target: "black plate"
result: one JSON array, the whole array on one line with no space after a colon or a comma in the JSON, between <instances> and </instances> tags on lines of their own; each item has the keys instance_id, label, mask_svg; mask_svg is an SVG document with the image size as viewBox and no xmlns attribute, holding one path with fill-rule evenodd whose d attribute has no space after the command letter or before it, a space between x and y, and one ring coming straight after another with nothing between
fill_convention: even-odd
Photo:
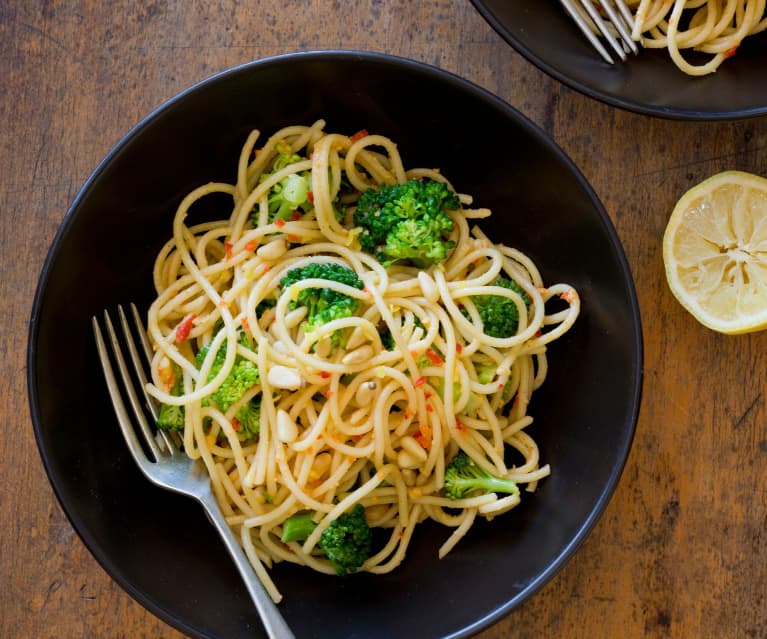
<instances>
[{"instance_id":1,"label":"black plate","mask_svg":"<svg viewBox=\"0 0 767 639\"><path fill-rule=\"evenodd\" d=\"M746 118L767 114L767 32L746 38L734 57L726 61L716 73L702 77L691 77L678 70L664 50L641 50L637 56L630 56L627 62L613 65L604 62L562 8L557 0L472 0L474 5L496 31L512 46L540 69L567 85L587 95L618 107L645 114L675 119L706 120Z\"/></svg>"},{"instance_id":2,"label":"black plate","mask_svg":"<svg viewBox=\"0 0 767 639\"><path fill-rule=\"evenodd\" d=\"M208 180L233 180L240 147L252 127L268 133L290 123L308 123L323 115L330 129L350 134L362 128L391 136L398 144L407 166L440 166L460 190L475 194L477 203L496 210L488 234L529 252L549 282L568 281L579 289L585 308L574 329L550 349L550 378L535 399L533 432L554 472L521 507L487 525L478 525L443 562L437 559L436 550L449 531L426 524L416 532L406 563L389 576L328 577L300 567L278 566L272 575L285 597L282 610L299 637L454 637L471 635L522 603L558 571L594 525L615 488L632 441L641 389L641 332L635 292L620 242L598 199L574 165L542 131L502 101L466 81L426 65L377 54L353 52L297 53L258 61L212 77L169 101L132 130L96 169L74 201L54 241L42 273L32 313L28 354L29 397L37 441L52 485L75 529L109 574L147 608L190 636L235 639L262 636L259 620L224 549L199 508L191 501L153 487L137 471L119 434L96 357L89 321L94 313L133 300L145 309L152 296L151 267L156 253L171 234L171 220L182 195Z\"/></svg>"}]
</instances>

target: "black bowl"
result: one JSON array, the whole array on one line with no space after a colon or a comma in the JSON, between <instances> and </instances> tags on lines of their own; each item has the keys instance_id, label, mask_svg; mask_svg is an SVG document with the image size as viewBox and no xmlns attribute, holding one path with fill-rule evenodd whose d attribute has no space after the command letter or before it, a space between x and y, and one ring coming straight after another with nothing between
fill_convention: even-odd
<instances>
[{"instance_id":1,"label":"black bowl","mask_svg":"<svg viewBox=\"0 0 767 639\"><path fill-rule=\"evenodd\" d=\"M612 65L605 63L557 1L547 2L536 0L472 0L474 5L496 31L513 47L543 71L565 84L589 96L615 106L640 113L674 119L701 120L737 119L767 114L767 32L746 38L734 57L726 61L716 73L702 77L691 77L678 70L665 50L641 50L637 56L629 56L628 62Z\"/></svg>"},{"instance_id":2,"label":"black bowl","mask_svg":"<svg viewBox=\"0 0 767 639\"><path fill-rule=\"evenodd\" d=\"M567 281L579 289L584 309L574 329L550 349L550 377L534 400L534 434L554 472L521 507L487 525L479 525L441 562L435 552L449 531L429 524L416 531L406 564L386 576L328 577L297 566L277 566L272 575L285 597L282 610L298 637L459 637L475 633L522 603L561 568L597 521L618 481L633 437L641 386L641 329L634 288L620 242L599 201L576 167L542 131L498 98L457 77L414 61L362 52L319 52L292 54L254 62L210 78L170 100L133 129L98 166L73 203L55 239L43 269L33 309L28 352L29 397L37 440L51 483L75 529L109 574L148 609L190 636L230 638L263 636L258 617L223 547L200 509L191 501L154 487L137 470L119 433L96 356L90 316L131 300L146 308L152 296L151 267L157 251L170 235L174 208L189 190L210 180L234 180L238 151L252 127L269 133L285 125L326 117L329 129L351 134L362 128L392 136L408 166L439 166L461 191L473 193L479 205L493 207L496 217L485 227L490 236L526 250L540 266L547 282Z\"/></svg>"}]
</instances>

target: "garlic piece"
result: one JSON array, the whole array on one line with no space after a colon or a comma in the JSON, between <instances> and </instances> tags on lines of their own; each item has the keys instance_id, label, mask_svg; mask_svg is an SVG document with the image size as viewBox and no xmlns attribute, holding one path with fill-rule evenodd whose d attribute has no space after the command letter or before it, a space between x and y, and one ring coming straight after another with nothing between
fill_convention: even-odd
<instances>
[{"instance_id":1,"label":"garlic piece","mask_svg":"<svg viewBox=\"0 0 767 639\"><path fill-rule=\"evenodd\" d=\"M280 441L284 443L291 443L297 439L298 435L298 429L295 422L285 410L281 409L277 411L276 425L277 435Z\"/></svg>"},{"instance_id":2,"label":"garlic piece","mask_svg":"<svg viewBox=\"0 0 767 639\"><path fill-rule=\"evenodd\" d=\"M291 390L297 390L303 386L304 380L297 369L280 365L276 365L269 369L267 379L269 384L275 388Z\"/></svg>"},{"instance_id":3,"label":"garlic piece","mask_svg":"<svg viewBox=\"0 0 767 639\"><path fill-rule=\"evenodd\" d=\"M355 401L358 406L367 406L373 399L378 386L376 382L370 381L361 383L355 394Z\"/></svg>"},{"instance_id":4,"label":"garlic piece","mask_svg":"<svg viewBox=\"0 0 767 639\"><path fill-rule=\"evenodd\" d=\"M264 245L257 249L256 254L257 256L266 261L273 261L281 257L285 252L286 254L288 248L286 240L283 237L272 241Z\"/></svg>"}]
</instances>

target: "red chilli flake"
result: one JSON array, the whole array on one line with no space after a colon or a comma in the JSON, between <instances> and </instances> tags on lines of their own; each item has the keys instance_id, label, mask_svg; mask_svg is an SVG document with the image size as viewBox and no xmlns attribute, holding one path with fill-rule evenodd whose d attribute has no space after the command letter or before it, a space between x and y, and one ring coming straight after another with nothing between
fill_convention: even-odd
<instances>
[{"instance_id":1,"label":"red chilli flake","mask_svg":"<svg viewBox=\"0 0 767 639\"><path fill-rule=\"evenodd\" d=\"M431 413L432 412L435 410L431 404L427 404L426 407L426 411Z\"/></svg>"},{"instance_id":2,"label":"red chilli flake","mask_svg":"<svg viewBox=\"0 0 767 639\"><path fill-rule=\"evenodd\" d=\"M333 394L331 390L328 390L324 392L324 395L328 400L332 395Z\"/></svg>"},{"instance_id":3,"label":"red chilli flake","mask_svg":"<svg viewBox=\"0 0 767 639\"><path fill-rule=\"evenodd\" d=\"M462 433L466 431L466 427L463 423L456 419L456 429Z\"/></svg>"},{"instance_id":4,"label":"red chilli flake","mask_svg":"<svg viewBox=\"0 0 767 639\"><path fill-rule=\"evenodd\" d=\"M247 317L243 317L241 323L244 328L248 330L249 330L249 323Z\"/></svg>"},{"instance_id":5,"label":"red chilli flake","mask_svg":"<svg viewBox=\"0 0 767 639\"><path fill-rule=\"evenodd\" d=\"M431 442L427 440L423 433L419 432L413 437L419 444L423 449L429 450L431 446Z\"/></svg>"},{"instance_id":6,"label":"red chilli flake","mask_svg":"<svg viewBox=\"0 0 767 639\"><path fill-rule=\"evenodd\" d=\"M300 241L300 237L294 234L288 234L287 237L288 241L292 243L297 243Z\"/></svg>"},{"instance_id":7,"label":"red chilli flake","mask_svg":"<svg viewBox=\"0 0 767 639\"><path fill-rule=\"evenodd\" d=\"M503 389L505 385L503 383L499 383L497 387L498 390L503 390Z\"/></svg>"},{"instance_id":8,"label":"red chilli flake","mask_svg":"<svg viewBox=\"0 0 767 639\"><path fill-rule=\"evenodd\" d=\"M455 346L456 353L460 355L462 352L463 348L462 344L458 343L456 343L456 348Z\"/></svg>"},{"instance_id":9,"label":"red chilli flake","mask_svg":"<svg viewBox=\"0 0 767 639\"><path fill-rule=\"evenodd\" d=\"M365 129L361 129L355 133L350 137L350 141L353 143L369 135L368 131Z\"/></svg>"},{"instance_id":10,"label":"red chilli flake","mask_svg":"<svg viewBox=\"0 0 767 639\"><path fill-rule=\"evenodd\" d=\"M237 419L235 418L230 421L232 427L234 431L239 431L241 427L241 422Z\"/></svg>"},{"instance_id":11,"label":"red chilli flake","mask_svg":"<svg viewBox=\"0 0 767 639\"><path fill-rule=\"evenodd\" d=\"M297 210L292 213L291 218L292 221L297 221L301 219L302 215L298 210Z\"/></svg>"},{"instance_id":12,"label":"red chilli flake","mask_svg":"<svg viewBox=\"0 0 767 639\"><path fill-rule=\"evenodd\" d=\"M224 245L225 245L226 253L226 259L228 260L232 258L233 252L233 247L232 243L228 242L225 242Z\"/></svg>"},{"instance_id":13,"label":"red chilli flake","mask_svg":"<svg viewBox=\"0 0 767 639\"><path fill-rule=\"evenodd\" d=\"M575 293L574 289L569 289L558 296L563 300L569 304L573 304L575 297Z\"/></svg>"},{"instance_id":14,"label":"red chilli flake","mask_svg":"<svg viewBox=\"0 0 767 639\"><path fill-rule=\"evenodd\" d=\"M331 377L331 373L327 371L321 371L320 373L320 377L324 378L322 379L327 379Z\"/></svg>"},{"instance_id":15,"label":"red chilli flake","mask_svg":"<svg viewBox=\"0 0 767 639\"><path fill-rule=\"evenodd\" d=\"M191 313L186 316L179 324L176 329L175 338L175 343L182 343L188 338L192 328L193 322L196 317L195 313Z\"/></svg>"},{"instance_id":16,"label":"red chilli flake","mask_svg":"<svg viewBox=\"0 0 767 639\"><path fill-rule=\"evenodd\" d=\"M274 224L279 228L285 227L284 226L286 221L281 218L279 218L275 220Z\"/></svg>"},{"instance_id":17,"label":"red chilli flake","mask_svg":"<svg viewBox=\"0 0 767 639\"><path fill-rule=\"evenodd\" d=\"M247 251L251 251L251 252L256 250L259 244L256 240L252 240L248 242L247 242L244 247Z\"/></svg>"},{"instance_id":18,"label":"red chilli flake","mask_svg":"<svg viewBox=\"0 0 767 639\"><path fill-rule=\"evenodd\" d=\"M440 356L440 355L430 348L426 350L426 355L435 366L441 366L445 363Z\"/></svg>"},{"instance_id":19,"label":"red chilli flake","mask_svg":"<svg viewBox=\"0 0 767 639\"><path fill-rule=\"evenodd\" d=\"M422 376L415 380L414 385L415 387L419 387L425 384L426 382L426 377Z\"/></svg>"},{"instance_id":20,"label":"red chilli flake","mask_svg":"<svg viewBox=\"0 0 767 639\"><path fill-rule=\"evenodd\" d=\"M732 57L736 54L738 47L736 46L737 47L732 47L732 48L725 52L724 56L726 59Z\"/></svg>"},{"instance_id":21,"label":"red chilli flake","mask_svg":"<svg viewBox=\"0 0 767 639\"><path fill-rule=\"evenodd\" d=\"M313 204L314 202L314 195L312 191L308 191L307 194L307 198L309 202Z\"/></svg>"}]
</instances>

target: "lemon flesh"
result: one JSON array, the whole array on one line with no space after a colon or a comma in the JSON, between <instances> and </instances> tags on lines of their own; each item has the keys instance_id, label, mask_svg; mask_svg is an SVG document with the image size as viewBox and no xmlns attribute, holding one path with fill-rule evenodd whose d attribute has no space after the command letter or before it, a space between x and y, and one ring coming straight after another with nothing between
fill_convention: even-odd
<instances>
[{"instance_id":1,"label":"lemon flesh","mask_svg":"<svg viewBox=\"0 0 767 639\"><path fill-rule=\"evenodd\" d=\"M767 180L755 175L738 171L728 171L713 176L686 192L675 207L669 220L663 239L663 256L669 288L681 304L702 324L714 330L729 334L745 333L767 328Z\"/></svg>"}]
</instances>

